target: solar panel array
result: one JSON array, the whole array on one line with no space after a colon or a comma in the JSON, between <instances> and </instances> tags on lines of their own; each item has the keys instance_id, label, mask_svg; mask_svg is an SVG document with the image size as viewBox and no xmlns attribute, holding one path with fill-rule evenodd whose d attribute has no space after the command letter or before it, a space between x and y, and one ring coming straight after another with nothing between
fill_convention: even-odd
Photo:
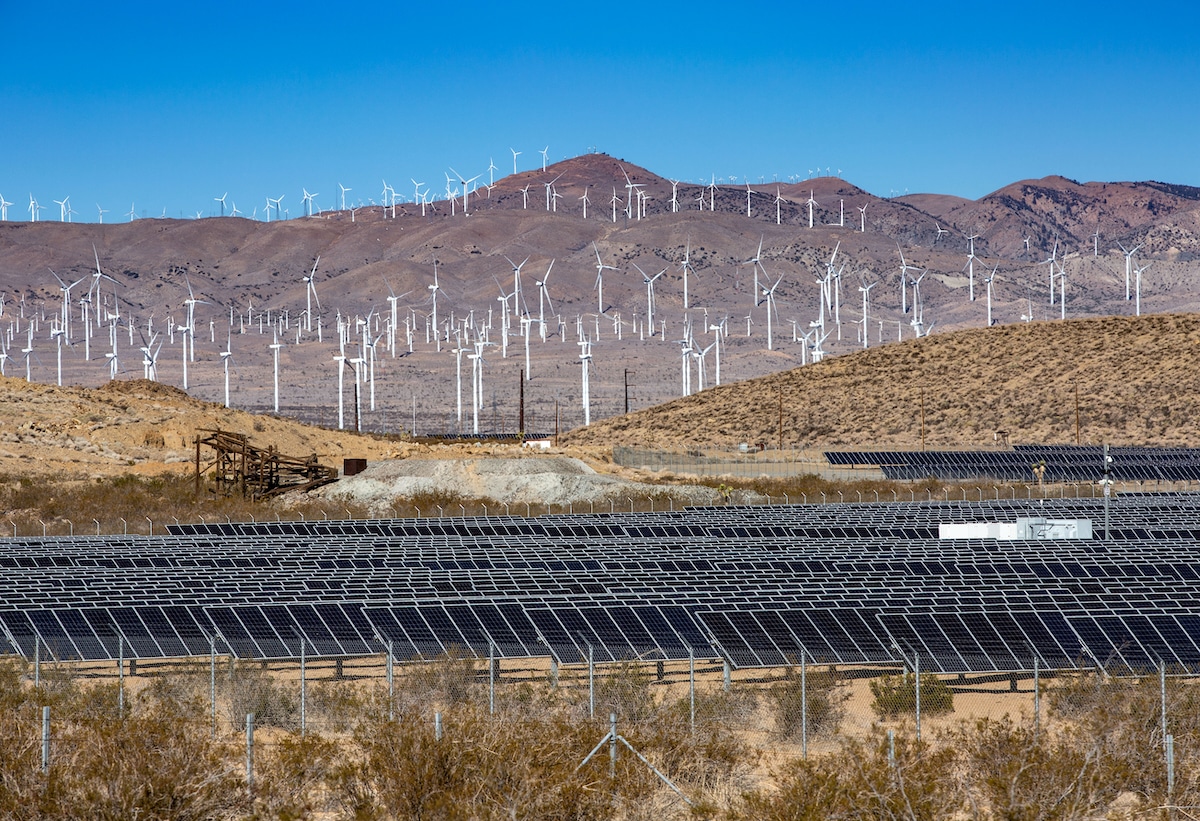
<instances>
[{"instance_id":1,"label":"solar panel array","mask_svg":"<svg viewBox=\"0 0 1200 821\"><path fill-rule=\"evenodd\" d=\"M983 478L1003 481L1030 482L1036 479L1032 471L1034 465L1045 464L1044 480L1051 482L1095 482L1104 476L1104 455L1102 446L1017 445L1010 451L831 451L824 454L831 465L877 465L889 480L916 480L932 477L948 480L968 481ZM1117 481L1185 481L1200 480L1200 449L1178 448L1113 447L1108 451L1111 458L1111 478Z\"/></svg>"},{"instance_id":2,"label":"solar panel array","mask_svg":"<svg viewBox=\"0 0 1200 821\"><path fill-rule=\"evenodd\" d=\"M1200 672L1200 499L1182 493L1117 496L1109 539L1000 542L982 539L938 541L939 523L1010 520L1032 516L1102 519L1101 499L699 508L673 512L393 520L176 525L167 535L4 539L0 559L0 651L78 659L149 658L207 655L211 648L245 658L293 658L300 655L350 656L382 652L389 643L397 658L427 658L456 649L482 657L552 656L565 663L643 658L724 657L736 666L776 666L801 660L839 664L894 663L919 654L923 670L947 672L1000 672L1099 665L1115 670L1167 665Z\"/></svg>"}]
</instances>

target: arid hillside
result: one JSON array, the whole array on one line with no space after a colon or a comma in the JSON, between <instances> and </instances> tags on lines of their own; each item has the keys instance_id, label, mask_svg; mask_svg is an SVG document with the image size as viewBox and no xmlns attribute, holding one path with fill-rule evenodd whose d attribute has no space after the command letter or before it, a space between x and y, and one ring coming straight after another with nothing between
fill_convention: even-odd
<instances>
[{"instance_id":1,"label":"arid hillside","mask_svg":"<svg viewBox=\"0 0 1200 821\"><path fill-rule=\"evenodd\" d=\"M1200 445L1200 375L1189 355L1200 345L1200 316L1178 314L1023 324L946 333L854 353L774 375L709 389L703 393L575 430L564 439L569 442L672 448L734 447L742 443L806 447L916 448L922 446L966 448L994 447L1005 433L1012 443L1076 443L1082 443Z\"/></svg>"}]
</instances>

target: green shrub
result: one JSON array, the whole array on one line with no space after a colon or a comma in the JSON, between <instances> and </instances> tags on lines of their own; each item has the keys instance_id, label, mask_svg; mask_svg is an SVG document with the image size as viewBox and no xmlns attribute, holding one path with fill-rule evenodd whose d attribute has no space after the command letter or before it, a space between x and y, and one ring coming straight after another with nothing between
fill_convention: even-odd
<instances>
[{"instance_id":1,"label":"green shrub","mask_svg":"<svg viewBox=\"0 0 1200 821\"><path fill-rule=\"evenodd\" d=\"M808 669L804 675L803 688L800 674L790 667L784 679L770 686L765 693L773 708L776 731L785 738L799 737L806 723L809 735L827 735L836 733L845 714L845 702L849 695L838 688L839 678L835 669Z\"/></svg>"},{"instance_id":2,"label":"green shrub","mask_svg":"<svg viewBox=\"0 0 1200 821\"><path fill-rule=\"evenodd\" d=\"M873 697L872 708L881 719L893 719L903 715L914 715L916 711L917 679L911 672L898 676L886 676L870 681L869 686ZM923 715L940 715L953 712L953 692L942 680L931 674L921 674L920 679L920 708Z\"/></svg>"}]
</instances>

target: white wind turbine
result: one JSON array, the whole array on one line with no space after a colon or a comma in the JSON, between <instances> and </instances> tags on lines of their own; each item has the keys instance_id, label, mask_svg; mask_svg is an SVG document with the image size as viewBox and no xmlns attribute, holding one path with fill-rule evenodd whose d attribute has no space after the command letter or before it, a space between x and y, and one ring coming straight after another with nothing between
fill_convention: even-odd
<instances>
[{"instance_id":1,"label":"white wind turbine","mask_svg":"<svg viewBox=\"0 0 1200 821\"><path fill-rule=\"evenodd\" d=\"M867 208L867 205L864 205L857 208L860 212L860 233L865 233L865 212Z\"/></svg>"},{"instance_id":2,"label":"white wind turbine","mask_svg":"<svg viewBox=\"0 0 1200 821\"><path fill-rule=\"evenodd\" d=\"M665 268L657 274L651 277L642 269L636 263L632 263L642 276L647 288L647 315L646 322L648 323L651 337L655 335L654 326L654 282L666 272L667 268Z\"/></svg>"},{"instance_id":3,"label":"white wind turbine","mask_svg":"<svg viewBox=\"0 0 1200 821\"><path fill-rule=\"evenodd\" d=\"M56 341L57 386L62 387L62 365L61 361L62 345L62 340L65 332L61 326L52 328L51 333L51 337Z\"/></svg>"},{"instance_id":4,"label":"white wind turbine","mask_svg":"<svg viewBox=\"0 0 1200 821\"><path fill-rule=\"evenodd\" d=\"M1057 250L1059 243L1057 234L1056 234L1052 252L1049 258L1041 263L1049 265L1049 285L1050 305L1055 304L1055 289L1054 282L1056 274L1055 269L1057 262ZM1129 297L1128 292L1129 284L1127 276L1127 301Z\"/></svg>"},{"instance_id":5,"label":"white wind turbine","mask_svg":"<svg viewBox=\"0 0 1200 821\"><path fill-rule=\"evenodd\" d=\"M602 261L600 253L594 241L593 248L595 252L597 260L597 277L595 282L595 286L598 296L598 313L604 313L605 309L603 299L602 289L603 281L603 272L605 269L614 271L619 270L614 266L605 265Z\"/></svg>"},{"instance_id":6,"label":"white wind turbine","mask_svg":"<svg viewBox=\"0 0 1200 821\"><path fill-rule=\"evenodd\" d=\"M683 307L685 311L689 310L689 290L688 286L689 280L689 270L694 276L695 270L690 261L690 235L688 235L685 248L685 255L680 264L683 274ZM759 254L761 256L761 241Z\"/></svg>"},{"instance_id":7,"label":"white wind turbine","mask_svg":"<svg viewBox=\"0 0 1200 821\"><path fill-rule=\"evenodd\" d=\"M709 351L713 350L719 343L715 341L705 348L694 350L692 355L697 360L697 389L699 393L706 389L705 380L706 363L705 359Z\"/></svg>"},{"instance_id":8,"label":"white wind turbine","mask_svg":"<svg viewBox=\"0 0 1200 821\"><path fill-rule=\"evenodd\" d=\"M280 349L285 345L279 341L278 331L278 327L273 327L273 343L267 347L272 351L273 361L273 407L274 413L279 414L279 363Z\"/></svg>"},{"instance_id":9,"label":"white wind turbine","mask_svg":"<svg viewBox=\"0 0 1200 821\"><path fill-rule=\"evenodd\" d=\"M513 275L514 289L512 294L513 300L513 313L514 317L525 312L519 307L525 303L521 293L520 272L524 265L529 261L530 257L528 256L518 265L506 256L505 257L506 261L508 261L513 271Z\"/></svg>"},{"instance_id":10,"label":"white wind turbine","mask_svg":"<svg viewBox=\"0 0 1200 821\"><path fill-rule=\"evenodd\" d=\"M818 204L815 200L812 189L810 189L810 196L806 203L808 207L808 220L810 229L814 227L814 207Z\"/></svg>"},{"instance_id":11,"label":"white wind turbine","mask_svg":"<svg viewBox=\"0 0 1200 821\"><path fill-rule=\"evenodd\" d=\"M943 234L947 234L950 232L948 230L941 227L940 224L935 221L935 226L936 232L934 243L938 241ZM1028 237L1025 242L1028 243Z\"/></svg>"},{"instance_id":12,"label":"white wind turbine","mask_svg":"<svg viewBox=\"0 0 1200 821\"><path fill-rule=\"evenodd\" d=\"M69 200L69 196L64 198L64 200L51 200L60 206L60 222L67 222L67 213Z\"/></svg>"},{"instance_id":13,"label":"white wind turbine","mask_svg":"<svg viewBox=\"0 0 1200 821\"><path fill-rule=\"evenodd\" d=\"M967 237L969 241L969 251L964 269L968 270L969 274L969 301L975 301L974 280L974 271L973 267L975 258L974 240L979 236L973 234Z\"/></svg>"},{"instance_id":14,"label":"white wind turbine","mask_svg":"<svg viewBox=\"0 0 1200 821\"><path fill-rule=\"evenodd\" d=\"M463 188L463 212L464 216L468 214L468 199L471 185L483 175L479 174L471 178L465 178L451 167L450 170L458 178Z\"/></svg>"},{"instance_id":15,"label":"white wind turbine","mask_svg":"<svg viewBox=\"0 0 1200 821\"><path fill-rule=\"evenodd\" d=\"M522 152L516 150L510 147L511 152L513 157L513 161L514 175L518 173L517 168L517 158Z\"/></svg>"},{"instance_id":16,"label":"white wind turbine","mask_svg":"<svg viewBox=\"0 0 1200 821\"><path fill-rule=\"evenodd\" d=\"M579 358L581 365L582 390L581 397L585 426L590 426L590 386L589 373L592 361L591 344L586 335L579 343L581 350Z\"/></svg>"},{"instance_id":17,"label":"white wind turbine","mask_svg":"<svg viewBox=\"0 0 1200 821\"><path fill-rule=\"evenodd\" d=\"M319 195L318 193L309 193L306 189L302 189L303 193L302 200L305 210L306 216L310 217L314 215L314 205L315 197Z\"/></svg>"},{"instance_id":18,"label":"white wind turbine","mask_svg":"<svg viewBox=\"0 0 1200 821\"><path fill-rule=\"evenodd\" d=\"M869 335L868 331L869 303L869 291L879 283L875 282L868 285L860 285L858 290L862 293L863 307L863 346L865 350L868 346L868 341Z\"/></svg>"},{"instance_id":19,"label":"white wind turbine","mask_svg":"<svg viewBox=\"0 0 1200 821\"><path fill-rule=\"evenodd\" d=\"M1126 301L1130 301L1131 295L1132 262L1133 255L1143 246L1139 244L1130 249L1126 249L1123 244L1118 241L1118 244L1125 256L1125 281Z\"/></svg>"},{"instance_id":20,"label":"white wind turbine","mask_svg":"<svg viewBox=\"0 0 1200 821\"><path fill-rule=\"evenodd\" d=\"M679 181L677 180L670 180L672 187L672 196L670 201L672 209L672 213L678 213L678 201L677 192Z\"/></svg>"},{"instance_id":21,"label":"white wind turbine","mask_svg":"<svg viewBox=\"0 0 1200 821\"><path fill-rule=\"evenodd\" d=\"M741 263L742 266L751 265L752 267L754 279L753 294L755 308L759 303L759 285L758 272L760 267L762 267L765 275L765 267L762 266L761 259L762 248L765 235L760 234L760 243L755 255L749 259Z\"/></svg>"},{"instance_id":22,"label":"white wind turbine","mask_svg":"<svg viewBox=\"0 0 1200 821\"><path fill-rule=\"evenodd\" d=\"M1135 315L1141 316L1141 285L1143 272L1151 266L1153 262L1149 262L1135 269L1135 292L1136 296L1135 311Z\"/></svg>"},{"instance_id":23,"label":"white wind turbine","mask_svg":"<svg viewBox=\"0 0 1200 821\"><path fill-rule=\"evenodd\" d=\"M353 190L352 188L346 187L339 182L338 185L340 196L340 210L345 211L346 209L346 201L345 196L346 192ZM385 184L385 192L386 190L386 182Z\"/></svg>"},{"instance_id":24,"label":"white wind turbine","mask_svg":"<svg viewBox=\"0 0 1200 821\"><path fill-rule=\"evenodd\" d=\"M440 346L441 336L438 324L437 311L437 296L440 289L438 278L438 262L436 258L433 260L434 276L434 282L426 288L431 291L432 311L432 322L437 349L440 350Z\"/></svg>"},{"instance_id":25,"label":"white wind turbine","mask_svg":"<svg viewBox=\"0 0 1200 821\"><path fill-rule=\"evenodd\" d=\"M589 203L588 192L588 186L586 186L583 195L579 198L583 204L583 217L586 221L587 215L587 207Z\"/></svg>"},{"instance_id":26,"label":"white wind turbine","mask_svg":"<svg viewBox=\"0 0 1200 821\"><path fill-rule=\"evenodd\" d=\"M772 318L774 314L777 318L777 310L775 300L775 292L782 279L781 274L769 289L763 288L762 293L766 301L767 323L767 350L773 350L773 331Z\"/></svg>"},{"instance_id":27,"label":"white wind turbine","mask_svg":"<svg viewBox=\"0 0 1200 821\"><path fill-rule=\"evenodd\" d=\"M545 303L549 302L551 310L553 311L553 306L548 293L546 283L553 267L555 260L552 259L545 274L540 280L535 280L536 285L539 293L539 316L540 334L542 342L546 342L546 329L544 315L544 311Z\"/></svg>"},{"instance_id":28,"label":"white wind turbine","mask_svg":"<svg viewBox=\"0 0 1200 821\"><path fill-rule=\"evenodd\" d=\"M103 209L97 202L96 206L98 211L98 220L100 224L103 224L103 216L105 213L109 213L109 209ZM3 199L4 198L0 197L0 205L4 204L3 203Z\"/></svg>"},{"instance_id":29,"label":"white wind turbine","mask_svg":"<svg viewBox=\"0 0 1200 821\"><path fill-rule=\"evenodd\" d=\"M998 264L993 267L991 274L985 278L985 282L987 289L987 326L990 327L994 324L992 313L993 284L998 268Z\"/></svg>"},{"instance_id":30,"label":"white wind turbine","mask_svg":"<svg viewBox=\"0 0 1200 821\"><path fill-rule=\"evenodd\" d=\"M312 332L312 304L315 299L319 313L321 310L320 301L315 289L315 277L320 258L319 254L315 260L309 275L301 277L306 287L306 324L305 328L306 332Z\"/></svg>"},{"instance_id":31,"label":"white wind turbine","mask_svg":"<svg viewBox=\"0 0 1200 821\"><path fill-rule=\"evenodd\" d=\"M548 145L543 149L538 152L542 155L542 171L545 172L547 168L548 152Z\"/></svg>"},{"instance_id":32,"label":"white wind turbine","mask_svg":"<svg viewBox=\"0 0 1200 821\"><path fill-rule=\"evenodd\" d=\"M220 197L214 199L214 201L219 202L221 206L220 211L220 216L224 217L225 215L226 199L228 195L228 191Z\"/></svg>"},{"instance_id":33,"label":"white wind turbine","mask_svg":"<svg viewBox=\"0 0 1200 821\"><path fill-rule=\"evenodd\" d=\"M134 203L131 202L131 207L130 211L125 214L129 219L130 223L136 219L136 214L135 210Z\"/></svg>"},{"instance_id":34,"label":"white wind turbine","mask_svg":"<svg viewBox=\"0 0 1200 821\"><path fill-rule=\"evenodd\" d=\"M227 338L227 343L226 350L220 352L219 355L223 364L224 372L224 407L230 408L230 388L229 369L232 358L231 345L231 331Z\"/></svg>"},{"instance_id":35,"label":"white wind turbine","mask_svg":"<svg viewBox=\"0 0 1200 821\"><path fill-rule=\"evenodd\" d=\"M3 195L0 195L0 221L7 221L7 208L14 204L4 199Z\"/></svg>"},{"instance_id":36,"label":"white wind turbine","mask_svg":"<svg viewBox=\"0 0 1200 821\"><path fill-rule=\"evenodd\" d=\"M776 217L777 225L781 225L781 206L783 201L778 185L775 199L776 209Z\"/></svg>"}]
</instances>

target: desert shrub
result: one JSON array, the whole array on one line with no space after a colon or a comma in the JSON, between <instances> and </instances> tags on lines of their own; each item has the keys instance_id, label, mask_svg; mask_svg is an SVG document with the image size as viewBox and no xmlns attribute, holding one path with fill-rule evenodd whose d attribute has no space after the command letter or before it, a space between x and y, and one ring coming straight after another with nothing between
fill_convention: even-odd
<instances>
[{"instance_id":1,"label":"desert shrub","mask_svg":"<svg viewBox=\"0 0 1200 821\"><path fill-rule=\"evenodd\" d=\"M326 680L309 685L306 707L308 721L319 723L327 732L346 732L363 720L376 720L387 717L386 689L366 688L344 681Z\"/></svg>"},{"instance_id":2,"label":"desert shrub","mask_svg":"<svg viewBox=\"0 0 1200 821\"><path fill-rule=\"evenodd\" d=\"M880 718L893 719L903 715L915 715L917 705L916 678L911 672L898 676L884 676L873 680L868 684L873 697L872 708ZM939 715L953 712L953 692L945 682L932 674L921 674L920 679L920 706L922 715Z\"/></svg>"},{"instance_id":3,"label":"desert shrub","mask_svg":"<svg viewBox=\"0 0 1200 821\"><path fill-rule=\"evenodd\" d=\"M328 810L331 803L327 788L328 775L344 754L344 746L315 734L310 733L303 737L285 736L267 747L260 763L256 761L256 803L261 815L283 821L312 818L318 813Z\"/></svg>"},{"instance_id":4,"label":"desert shrub","mask_svg":"<svg viewBox=\"0 0 1200 821\"><path fill-rule=\"evenodd\" d=\"M248 662L234 665L231 678L223 682L227 719L235 730L244 728L247 714L254 713L255 726L271 726L287 729L297 728L299 724L298 691L275 680L267 671Z\"/></svg>"},{"instance_id":5,"label":"desert shrub","mask_svg":"<svg viewBox=\"0 0 1200 821\"><path fill-rule=\"evenodd\" d=\"M967 807L955 780L946 776L954 769L956 752L950 746L930 746L904 734L894 736L894 757L887 736L877 727L866 739L846 739L837 752L819 757L789 762L774 774L774 786L745 793L726 817L732 821L839 821L853 819L942 819L958 817Z\"/></svg>"},{"instance_id":6,"label":"desert shrub","mask_svg":"<svg viewBox=\"0 0 1200 821\"><path fill-rule=\"evenodd\" d=\"M609 667L596 680L596 716L605 719L614 712L621 723L644 721L655 714L656 704L651 689L651 676L639 663L625 661Z\"/></svg>"},{"instance_id":7,"label":"desert shrub","mask_svg":"<svg viewBox=\"0 0 1200 821\"><path fill-rule=\"evenodd\" d=\"M1100 817L1104 809L1125 787L1124 767L1119 758L1106 754L1102 740L1075 733L1052 734L1038 731L1030 722L1018 723L1007 717L999 720L983 720L959 730L955 736L956 746L963 751L965 787L973 803L989 807L994 817L1034 821L1049 821Z\"/></svg>"},{"instance_id":8,"label":"desert shrub","mask_svg":"<svg viewBox=\"0 0 1200 821\"><path fill-rule=\"evenodd\" d=\"M484 688L477 665L477 660L460 650L454 649L431 660L409 664L403 670L403 675L399 669L395 678L397 708L405 710L420 706L429 712L477 699Z\"/></svg>"},{"instance_id":9,"label":"desert shrub","mask_svg":"<svg viewBox=\"0 0 1200 821\"><path fill-rule=\"evenodd\" d=\"M597 762L577 774L574 770L599 737L594 728L568 720L560 710L521 723L493 720L473 705L462 705L445 714L445 738L435 739L432 720L421 716L362 729L354 738L362 756L347 756L330 773L330 790L337 807L346 816L365 821L396 818L478 819L525 818L601 819L613 817L612 786L628 797L644 797L646 781L633 771L631 754L624 757L618 782L601 790L596 782L607 763Z\"/></svg>"},{"instance_id":10,"label":"desert shrub","mask_svg":"<svg viewBox=\"0 0 1200 821\"><path fill-rule=\"evenodd\" d=\"M809 669L805 672L803 688L800 673L790 667L784 679L770 686L766 691L766 698L773 708L776 731L785 738L793 738L799 736L806 720L808 732L813 735L828 735L836 732L845 714L845 702L849 695L838 687L839 678L835 669Z\"/></svg>"}]
</instances>

